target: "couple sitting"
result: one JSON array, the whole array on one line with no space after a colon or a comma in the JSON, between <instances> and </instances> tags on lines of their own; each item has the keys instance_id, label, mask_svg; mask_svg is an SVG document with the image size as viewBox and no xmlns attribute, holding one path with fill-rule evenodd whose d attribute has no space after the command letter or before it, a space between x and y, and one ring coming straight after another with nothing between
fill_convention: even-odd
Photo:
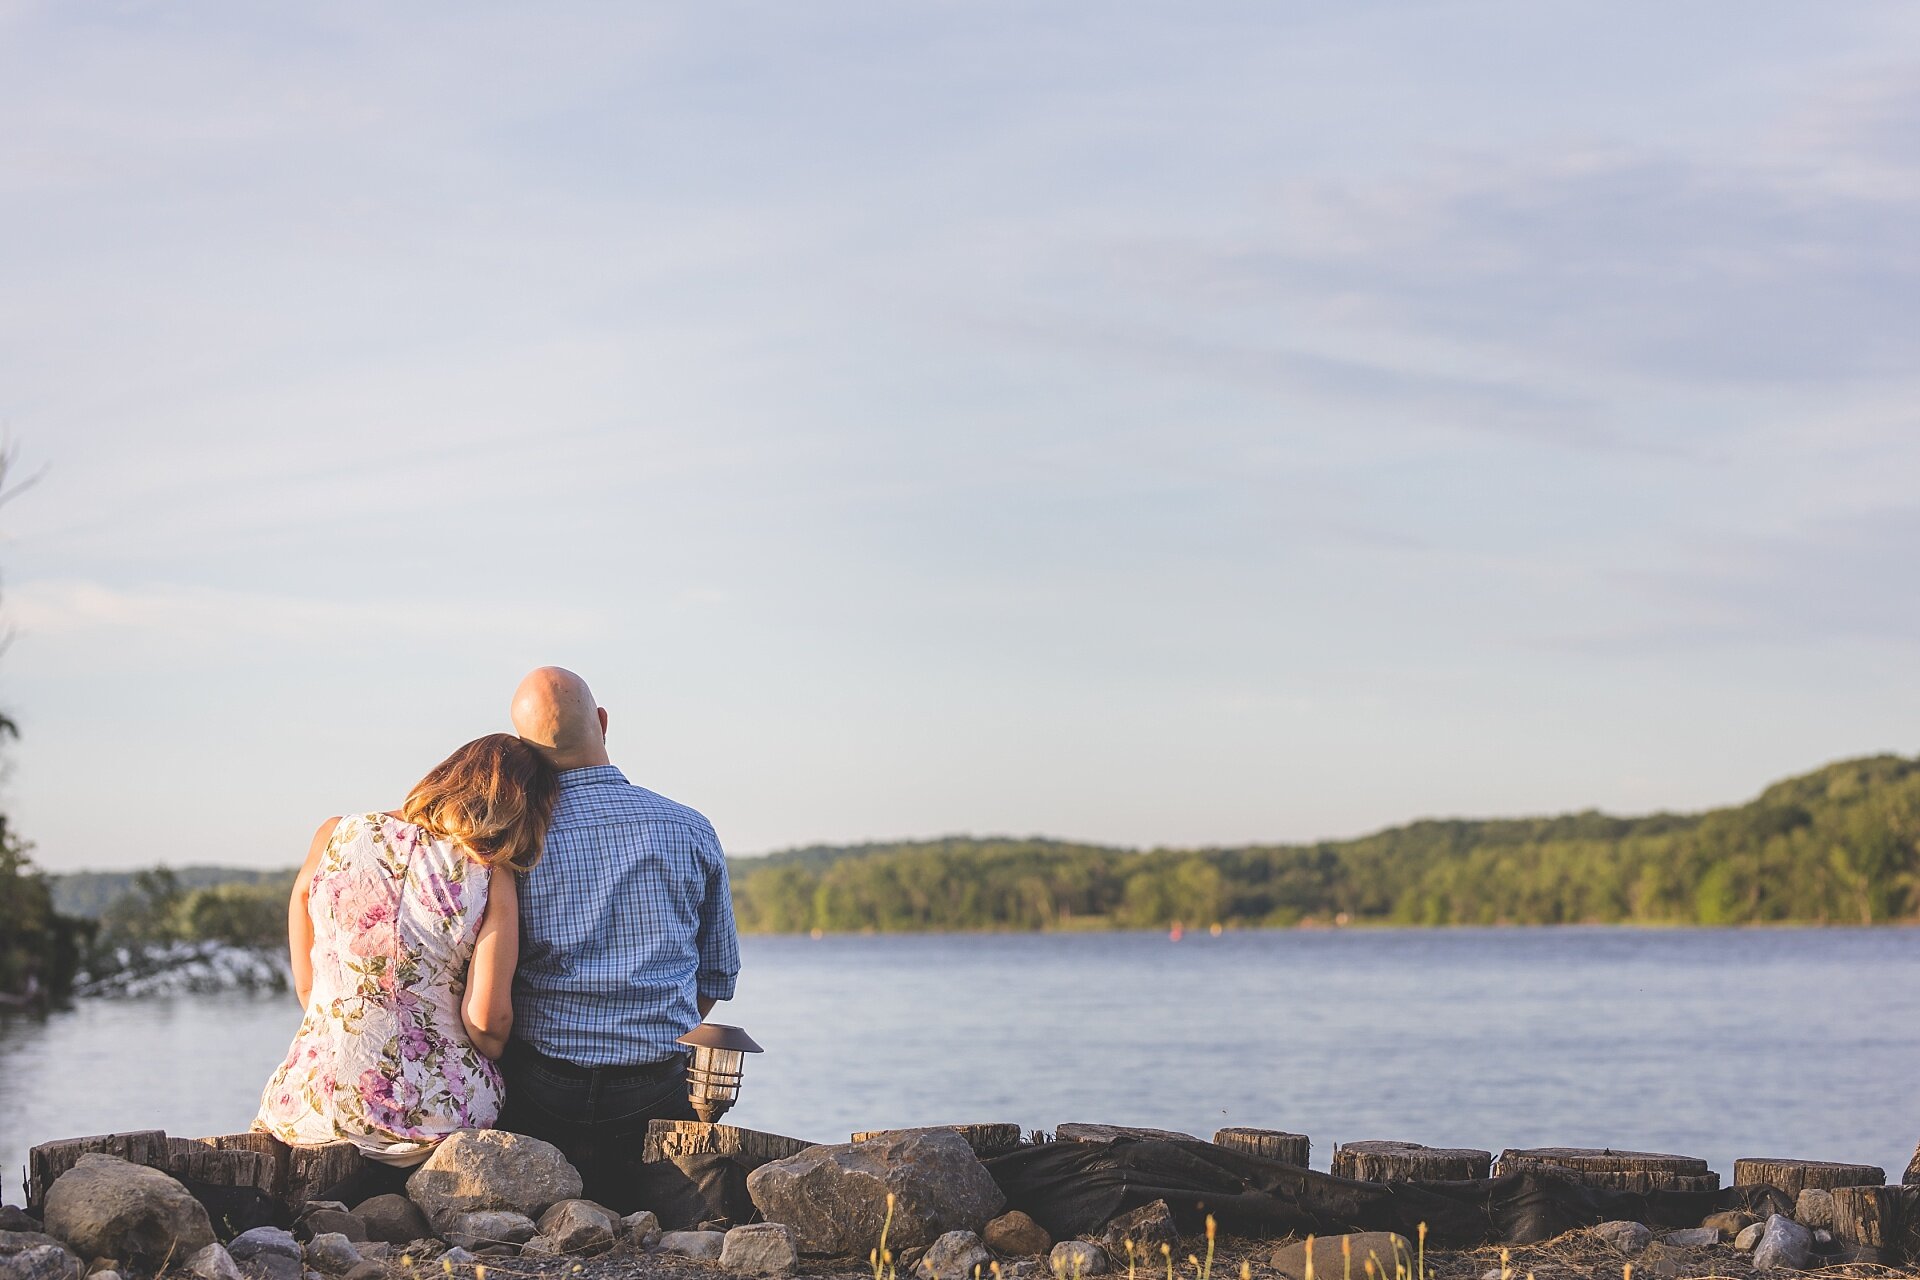
<instances>
[{"instance_id":1,"label":"couple sitting","mask_svg":"<svg viewBox=\"0 0 1920 1280\"><path fill-rule=\"evenodd\" d=\"M293 974L304 1017L287 1058L268 1082L254 1126L296 1146L351 1140L371 1162L353 1184L361 1196L392 1190L451 1131L499 1127L551 1141L581 1170L588 1195L612 1206L624 1199L622 1171L652 1118L692 1119L679 1038L734 991L738 954L724 855L712 827L699 813L629 783L606 755L606 715L578 675L549 666L525 677L511 704L516 735L495 734L467 743L425 776L397 811L347 815L322 824L296 880L288 917Z\"/></svg>"}]
</instances>

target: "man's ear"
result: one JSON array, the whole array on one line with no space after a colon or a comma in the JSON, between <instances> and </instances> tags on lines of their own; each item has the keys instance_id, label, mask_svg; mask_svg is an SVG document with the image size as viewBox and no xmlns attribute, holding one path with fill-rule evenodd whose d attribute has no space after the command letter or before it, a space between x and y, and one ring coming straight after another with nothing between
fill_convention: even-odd
<instances>
[{"instance_id":1,"label":"man's ear","mask_svg":"<svg viewBox=\"0 0 1920 1280\"><path fill-rule=\"evenodd\" d=\"M606 738L609 719L607 711L603 708L597 708L597 715L601 730L603 741L604 742Z\"/></svg>"}]
</instances>

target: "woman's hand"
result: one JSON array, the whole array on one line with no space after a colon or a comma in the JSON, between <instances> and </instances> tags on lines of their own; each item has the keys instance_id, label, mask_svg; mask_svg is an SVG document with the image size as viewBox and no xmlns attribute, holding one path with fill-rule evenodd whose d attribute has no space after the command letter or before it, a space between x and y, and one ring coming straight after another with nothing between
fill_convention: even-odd
<instances>
[{"instance_id":1,"label":"woman's hand","mask_svg":"<svg viewBox=\"0 0 1920 1280\"><path fill-rule=\"evenodd\" d=\"M290 959L294 991L303 1011L307 1008L313 982L312 959L314 932L310 910L311 881L340 819L336 817L324 821L317 830L293 887L288 908L288 928Z\"/></svg>"},{"instance_id":2,"label":"woman's hand","mask_svg":"<svg viewBox=\"0 0 1920 1280\"><path fill-rule=\"evenodd\" d=\"M505 1047L512 1024L511 984L517 961L519 934L517 887L512 870L501 867L490 870L489 896L470 963L467 985L461 1009L462 1021L472 1042L486 1057L498 1059Z\"/></svg>"}]
</instances>

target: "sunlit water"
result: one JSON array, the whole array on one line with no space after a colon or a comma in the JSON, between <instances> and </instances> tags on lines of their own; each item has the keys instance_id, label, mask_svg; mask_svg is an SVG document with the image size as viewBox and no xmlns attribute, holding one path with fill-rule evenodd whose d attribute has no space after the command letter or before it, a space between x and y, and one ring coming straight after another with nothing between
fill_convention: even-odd
<instances>
[{"instance_id":1,"label":"sunlit water","mask_svg":"<svg viewBox=\"0 0 1920 1280\"><path fill-rule=\"evenodd\" d=\"M747 1027L769 1052L750 1061L742 1100L729 1121L815 1140L844 1140L851 1130L948 1121L1011 1121L1031 1129L1074 1120L1153 1125L1206 1135L1227 1124L1309 1133L1320 1168L1337 1142L1383 1138L1462 1146L1606 1145L1702 1155L1725 1176L1737 1156L1770 1155L1880 1163L1897 1181L1920 1133L1920 930L1750 930L1514 929L1231 933L1221 937L1133 934L746 938L739 997L715 1016ZM241 1130L299 1020L290 996L90 1001L44 1020L0 1020L0 1160L14 1201L27 1146L50 1138L149 1126L186 1136Z\"/></svg>"}]
</instances>

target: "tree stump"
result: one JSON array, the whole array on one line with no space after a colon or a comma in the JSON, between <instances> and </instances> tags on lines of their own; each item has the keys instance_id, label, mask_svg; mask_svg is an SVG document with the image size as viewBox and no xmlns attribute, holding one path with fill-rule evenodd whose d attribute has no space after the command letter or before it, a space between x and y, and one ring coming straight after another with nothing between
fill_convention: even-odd
<instances>
[{"instance_id":1,"label":"tree stump","mask_svg":"<svg viewBox=\"0 0 1920 1280\"><path fill-rule=\"evenodd\" d=\"M1285 1132L1243 1127L1232 1127L1218 1130L1212 1139L1216 1145L1302 1168L1309 1167L1311 1143L1309 1137Z\"/></svg>"},{"instance_id":2,"label":"tree stump","mask_svg":"<svg viewBox=\"0 0 1920 1280\"><path fill-rule=\"evenodd\" d=\"M983 1158L1008 1152L1019 1146L1022 1134L1018 1124L989 1123L924 1126L905 1129L854 1132L850 1140L857 1144L868 1140L903 1134L941 1130L956 1132L965 1139L977 1155Z\"/></svg>"},{"instance_id":3,"label":"tree stump","mask_svg":"<svg viewBox=\"0 0 1920 1280\"><path fill-rule=\"evenodd\" d=\"M687 1155L720 1155L758 1164L789 1157L816 1144L793 1138L732 1126L694 1121L650 1121L640 1156L643 1163L656 1163Z\"/></svg>"},{"instance_id":4,"label":"tree stump","mask_svg":"<svg viewBox=\"0 0 1920 1280\"><path fill-rule=\"evenodd\" d=\"M1720 1178L1701 1159L1679 1155L1606 1149L1542 1148L1505 1150L1499 1158L1499 1174L1528 1171L1554 1172L1591 1187L1640 1193L1655 1191L1715 1191L1720 1189Z\"/></svg>"},{"instance_id":5,"label":"tree stump","mask_svg":"<svg viewBox=\"0 0 1920 1280\"><path fill-rule=\"evenodd\" d=\"M1811 1187L1831 1190L1844 1187L1882 1185L1886 1180L1885 1171L1878 1167L1841 1163L1775 1158L1744 1158L1736 1160L1733 1171L1733 1184L1737 1186L1754 1185L1774 1186L1795 1199L1801 1190Z\"/></svg>"},{"instance_id":6,"label":"tree stump","mask_svg":"<svg viewBox=\"0 0 1920 1280\"><path fill-rule=\"evenodd\" d=\"M323 1198L322 1194L356 1171L362 1158L357 1147L350 1141L339 1141L312 1147L289 1147L285 1197L288 1204L297 1211L310 1199Z\"/></svg>"},{"instance_id":7,"label":"tree stump","mask_svg":"<svg viewBox=\"0 0 1920 1280\"><path fill-rule=\"evenodd\" d=\"M1194 1135L1181 1132L1152 1128L1086 1123L1067 1123L1056 1126L1055 1140L1097 1143L1108 1143L1122 1138L1152 1140L1199 1141Z\"/></svg>"},{"instance_id":8,"label":"tree stump","mask_svg":"<svg viewBox=\"0 0 1920 1280\"><path fill-rule=\"evenodd\" d=\"M44 1204L46 1192L59 1177L73 1167L84 1154L99 1153L117 1156L131 1163L166 1170L169 1155L167 1134L158 1130L99 1135L49 1142L33 1147L29 1154L28 1207L36 1210Z\"/></svg>"},{"instance_id":9,"label":"tree stump","mask_svg":"<svg viewBox=\"0 0 1920 1280\"><path fill-rule=\"evenodd\" d=\"M1492 1158L1490 1152L1473 1149L1436 1149L1413 1143L1390 1141L1362 1141L1337 1145L1332 1157L1331 1170L1333 1176L1379 1183L1434 1181L1454 1181L1486 1178Z\"/></svg>"},{"instance_id":10,"label":"tree stump","mask_svg":"<svg viewBox=\"0 0 1920 1280\"><path fill-rule=\"evenodd\" d=\"M242 1148L221 1149L199 1139L169 1138L166 1171L175 1178L221 1187L253 1187L278 1200L284 1195L285 1175L283 1167L274 1153Z\"/></svg>"},{"instance_id":11,"label":"tree stump","mask_svg":"<svg viewBox=\"0 0 1920 1280\"><path fill-rule=\"evenodd\" d=\"M1854 1184L1832 1187L1833 1207L1832 1235L1845 1248L1850 1261L1897 1265L1906 1260L1906 1242L1903 1231L1908 1205L1914 1200L1911 1192L1900 1186Z\"/></svg>"}]
</instances>

